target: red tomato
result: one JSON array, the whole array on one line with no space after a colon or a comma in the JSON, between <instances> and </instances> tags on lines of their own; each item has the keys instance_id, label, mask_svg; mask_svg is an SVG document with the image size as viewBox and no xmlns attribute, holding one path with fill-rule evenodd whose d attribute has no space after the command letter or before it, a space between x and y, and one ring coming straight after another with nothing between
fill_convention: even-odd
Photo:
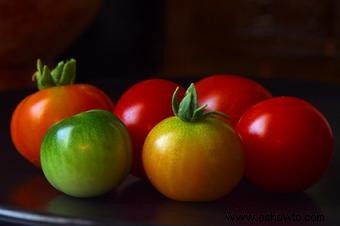
<instances>
[{"instance_id":1,"label":"red tomato","mask_svg":"<svg viewBox=\"0 0 340 226\"><path fill-rule=\"evenodd\" d=\"M234 75L229 75L217 74L204 78L200 80L195 84L198 95L198 99L199 105L208 104L207 110L212 111L219 111L228 114L230 117L230 121L234 126L243 113L251 106L258 102L272 97L271 93L258 83L254 81L240 76Z\"/></svg>"},{"instance_id":2,"label":"red tomato","mask_svg":"<svg viewBox=\"0 0 340 226\"><path fill-rule=\"evenodd\" d=\"M145 174L142 162L142 152L144 140L149 132L157 123L173 114L171 105L172 95L174 91L179 85L171 81L160 79L148 79L140 82L132 86L121 96L116 105L114 112L127 127L131 136L133 147L133 155L132 174L139 177L145 178ZM183 97L185 91L183 87L180 87L180 97Z\"/></svg>"},{"instance_id":3,"label":"red tomato","mask_svg":"<svg viewBox=\"0 0 340 226\"><path fill-rule=\"evenodd\" d=\"M259 103L250 108L241 118L237 125L237 130L243 142L245 148L246 164L246 177L257 186L266 190L281 192L292 192L301 191L307 188L320 179L329 164L331 158L333 147L333 138L331 129L326 119L315 107L301 99L290 97L277 97Z\"/></svg>"},{"instance_id":4,"label":"red tomato","mask_svg":"<svg viewBox=\"0 0 340 226\"><path fill-rule=\"evenodd\" d=\"M112 111L113 107L113 104L110 98L102 91L94 86L83 84L77 84L75 85L64 85L47 88L41 90L28 96L22 100L16 108L12 116L11 125L11 135L13 143L20 154L34 164L35 166L40 167L40 146L43 138L49 127L60 120L81 112L92 109L100 109Z\"/></svg>"}]
</instances>

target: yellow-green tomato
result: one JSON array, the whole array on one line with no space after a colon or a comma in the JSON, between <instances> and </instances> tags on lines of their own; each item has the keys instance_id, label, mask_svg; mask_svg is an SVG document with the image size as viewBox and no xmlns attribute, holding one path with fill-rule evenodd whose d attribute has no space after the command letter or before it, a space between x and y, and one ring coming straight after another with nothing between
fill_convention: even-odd
<instances>
[{"instance_id":1,"label":"yellow-green tomato","mask_svg":"<svg viewBox=\"0 0 340 226\"><path fill-rule=\"evenodd\" d=\"M172 199L180 201L209 201L217 199L229 193L236 187L243 175L244 169L244 158L240 139L231 126L220 119L216 117L211 116L192 122L183 120L176 116L173 116L162 121L153 128L148 135L145 141L143 149L143 162L146 173L151 183L164 195Z\"/></svg>"},{"instance_id":2,"label":"yellow-green tomato","mask_svg":"<svg viewBox=\"0 0 340 226\"><path fill-rule=\"evenodd\" d=\"M80 197L91 197L100 195L107 192L116 186L126 177L130 170L132 158L131 153L131 143L129 135L124 125L111 112L100 110L91 110L76 115L61 121L50 128L44 138L41 147L41 161L42 169L47 179L53 187L71 196Z\"/></svg>"}]
</instances>

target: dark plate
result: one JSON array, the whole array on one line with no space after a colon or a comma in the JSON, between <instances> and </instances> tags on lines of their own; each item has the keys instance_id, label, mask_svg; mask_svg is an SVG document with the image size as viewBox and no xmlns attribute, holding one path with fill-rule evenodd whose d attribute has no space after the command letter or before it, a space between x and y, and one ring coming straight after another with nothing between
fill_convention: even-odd
<instances>
[{"instance_id":1,"label":"dark plate","mask_svg":"<svg viewBox=\"0 0 340 226\"><path fill-rule=\"evenodd\" d=\"M131 176L117 189L101 197L89 199L78 199L67 196L53 189L46 181L41 172L33 167L17 154L11 142L9 132L9 123L11 114L18 102L26 95L35 91L31 89L0 93L1 106L0 129L1 134L0 149L0 222L10 222L22 225L107 225L165 225L239 225L264 224L250 219L254 217L259 218L263 217L268 220L267 225L340 225L340 199L338 194L340 185L339 159L340 123L340 86L308 81L282 80L261 80L261 82L276 95L292 95L304 98L311 102L325 114L333 128L336 144L336 148L331 166L320 182L302 193L292 193L277 194L262 192L243 180L236 190L226 197L215 202L203 203L189 203L172 201L164 197L152 188L152 186ZM97 83L95 84L106 90L115 100L130 85L138 80L134 78L127 79L114 79ZM180 79L180 83L187 85L188 81ZM240 218L232 220L232 216Z\"/></svg>"}]
</instances>

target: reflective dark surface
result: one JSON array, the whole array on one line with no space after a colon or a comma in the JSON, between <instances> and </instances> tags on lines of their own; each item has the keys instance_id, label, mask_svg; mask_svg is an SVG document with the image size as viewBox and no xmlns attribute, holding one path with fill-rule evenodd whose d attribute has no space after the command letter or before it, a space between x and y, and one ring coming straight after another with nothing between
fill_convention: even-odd
<instances>
[{"instance_id":1,"label":"reflective dark surface","mask_svg":"<svg viewBox=\"0 0 340 226\"><path fill-rule=\"evenodd\" d=\"M260 225L340 225L340 197L338 193L340 186L340 159L339 155L340 143L340 86L309 81L285 80L261 80L259 81L276 95L291 95L304 98L316 106L324 114L332 126L336 143L333 160L327 173L318 183L302 193L284 194L269 193L258 190L246 181L242 181L238 188L228 196L215 202L203 203L189 203L172 201L166 198L153 189L151 185L131 176L117 189L101 197L89 199L78 199L67 196L55 190L49 185L40 171L36 169L23 159L15 150L10 140L9 127L11 114L19 101L34 90L23 90L0 93L1 115L0 134L0 225L10 221L15 225L99 225L103 224L116 225L175 225L250 225L255 224L251 219L237 220L230 220L232 216L263 216L269 218L263 223L256 222ZM114 100L130 85L138 80L133 78L122 80L113 80L98 82L96 85L102 88L110 94ZM285 216L293 215L296 217L287 222L281 218ZM302 221L307 216L313 217L314 221ZM180 83L187 85L189 81L181 79Z\"/></svg>"}]
</instances>

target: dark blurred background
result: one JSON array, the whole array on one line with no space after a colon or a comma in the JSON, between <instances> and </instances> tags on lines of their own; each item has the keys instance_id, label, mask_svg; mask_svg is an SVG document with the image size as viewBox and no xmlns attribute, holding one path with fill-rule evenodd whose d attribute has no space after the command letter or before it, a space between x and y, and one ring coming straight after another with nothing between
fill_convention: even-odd
<instances>
[{"instance_id":1,"label":"dark blurred background","mask_svg":"<svg viewBox=\"0 0 340 226\"><path fill-rule=\"evenodd\" d=\"M164 45L165 23L164 13L165 15L164 1L160 0L149 0L145 1L135 0L104 0L100 9L96 17L93 22L77 40L62 54L58 56L58 60L73 57L77 59L78 63L78 72L80 81L86 81L102 77L145 76L153 73L157 75L162 69Z\"/></svg>"},{"instance_id":2,"label":"dark blurred background","mask_svg":"<svg viewBox=\"0 0 340 226\"><path fill-rule=\"evenodd\" d=\"M239 73L250 76L269 77L296 77L334 81L339 81L339 52L337 48L340 38L340 0L251 0L229 1L217 0L213 1L203 0L197 2L191 1L168 1L166 9L166 18L165 71L172 73L179 69L188 74L201 72L206 73L221 71Z\"/></svg>"},{"instance_id":3,"label":"dark blurred background","mask_svg":"<svg viewBox=\"0 0 340 226\"><path fill-rule=\"evenodd\" d=\"M110 76L161 74L163 76L199 75L220 72L239 73L247 76L270 77L299 77L324 80L339 80L339 70L337 45L339 40L340 22L338 14L340 5L338 0L249 0L231 1L219 0L181 1L177 0L167 1L140 1L128 0L126 1L105 1L104 5L93 25L65 56L75 56L79 61L80 75L94 75L98 74ZM94 59L95 63L91 64Z\"/></svg>"},{"instance_id":4,"label":"dark blurred background","mask_svg":"<svg viewBox=\"0 0 340 226\"><path fill-rule=\"evenodd\" d=\"M138 0L103 0L96 16L70 41L61 50L52 56L42 54L51 65L62 59L73 57L78 60L78 82L87 82L108 77L140 76L142 78L149 76L167 77L200 76L220 72L241 74L248 77L261 78L292 78L317 80L335 83L340 83L339 45L340 37L340 0L244 0L234 1L216 0L212 1L206 0L169 0L165 1L157 0L142 1ZM27 78L29 72L25 76L21 75L21 84L19 79L1 79L9 84L3 88L17 87L30 84ZM30 61L25 67L34 69L36 61ZM69 17L67 21L72 21L77 15ZM0 0L0 14L2 6ZM33 0L23 0L28 2ZM16 3L21 4L21 0Z\"/></svg>"}]
</instances>

